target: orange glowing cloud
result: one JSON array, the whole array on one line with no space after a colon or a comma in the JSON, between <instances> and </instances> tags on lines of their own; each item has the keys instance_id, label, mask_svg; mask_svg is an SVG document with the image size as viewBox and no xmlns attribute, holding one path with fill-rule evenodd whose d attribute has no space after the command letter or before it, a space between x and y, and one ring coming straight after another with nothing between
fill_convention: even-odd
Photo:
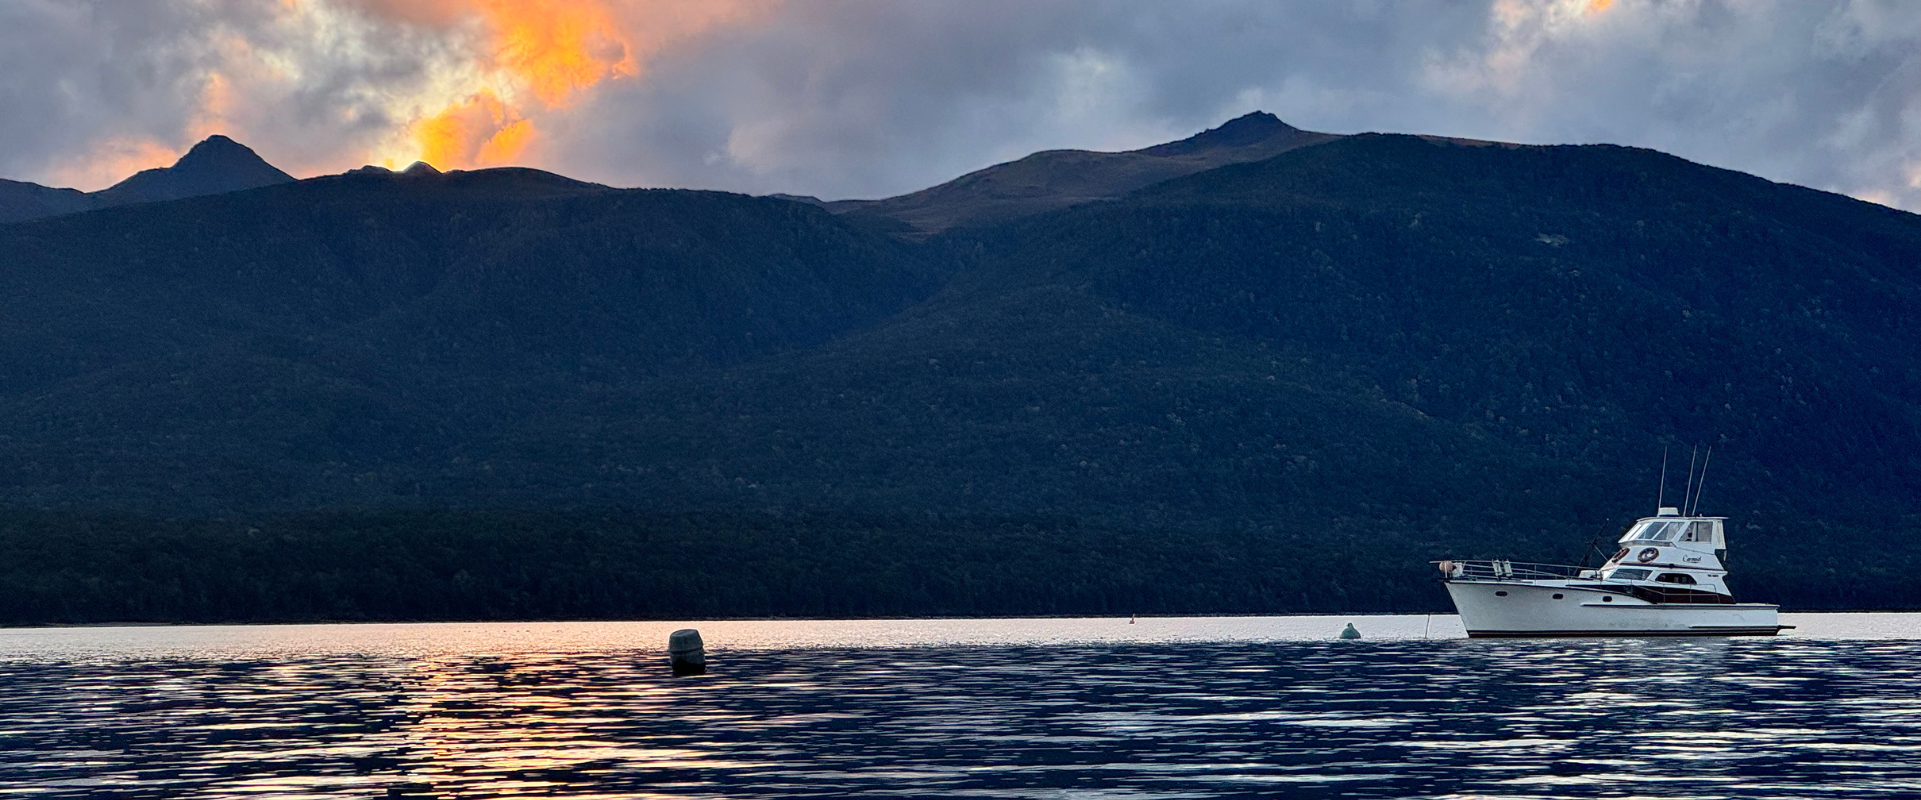
<instances>
[{"instance_id":1,"label":"orange glowing cloud","mask_svg":"<svg viewBox=\"0 0 1921 800\"><path fill-rule=\"evenodd\" d=\"M407 127L405 145L377 160L398 166L418 158L445 169L506 164L527 154L538 139L536 120L542 112L571 106L604 81L639 78L644 59L675 43L719 26L746 20L776 0L345 0L372 15L405 24L453 31L465 24L481 34L464 82L455 82L453 95L426 101Z\"/></svg>"},{"instance_id":2,"label":"orange glowing cloud","mask_svg":"<svg viewBox=\"0 0 1921 800\"><path fill-rule=\"evenodd\" d=\"M533 140L536 134L532 121L523 119L509 123L497 130L480 148L476 156L477 163L484 165L501 165L513 163Z\"/></svg>"},{"instance_id":3,"label":"orange glowing cloud","mask_svg":"<svg viewBox=\"0 0 1921 800\"><path fill-rule=\"evenodd\" d=\"M597 2L526 3L509 0L483 0L482 10L497 35L497 64L524 80L543 104L553 106L567 102L575 93L610 78L635 76L637 68L628 37L617 27L607 7Z\"/></svg>"},{"instance_id":4,"label":"orange glowing cloud","mask_svg":"<svg viewBox=\"0 0 1921 800\"><path fill-rule=\"evenodd\" d=\"M352 141L323 144L295 142L273 156L302 173L346 169L369 162L398 168L420 159L446 170L541 162L542 124L551 118L553 131L567 127L557 116L593 102L594 91L609 82L641 80L651 59L717 30L766 18L779 0L268 0L260 5L276 16L262 36L249 27L215 25L205 32L209 58L178 102L191 108L176 131L120 131L61 163L50 164L37 179L88 190L104 188L140 170L171 165L192 142L220 133L260 146L288 124L271 110L277 102L301 102L303 76L331 74L327 58L349 58L400 45L419 71L402 80L377 79L342 91L341 122L379 121L354 132ZM322 59L312 71L308 58Z\"/></svg>"},{"instance_id":5,"label":"orange glowing cloud","mask_svg":"<svg viewBox=\"0 0 1921 800\"><path fill-rule=\"evenodd\" d=\"M531 121L520 117L490 91L484 91L448 107L435 115L415 122L410 131L412 139L419 149L419 160L447 168L475 166L492 166L512 163L534 139L536 131Z\"/></svg>"}]
</instances>

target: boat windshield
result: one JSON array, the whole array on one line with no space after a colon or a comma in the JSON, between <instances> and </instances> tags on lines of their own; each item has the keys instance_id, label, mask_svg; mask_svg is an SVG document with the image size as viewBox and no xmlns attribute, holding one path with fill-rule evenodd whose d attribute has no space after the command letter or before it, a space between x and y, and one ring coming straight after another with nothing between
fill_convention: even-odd
<instances>
[{"instance_id":1,"label":"boat windshield","mask_svg":"<svg viewBox=\"0 0 1921 800\"><path fill-rule=\"evenodd\" d=\"M1682 521L1653 521L1645 523L1635 531L1629 541L1638 542L1670 542L1675 540L1688 530L1689 523Z\"/></svg>"},{"instance_id":2,"label":"boat windshield","mask_svg":"<svg viewBox=\"0 0 1921 800\"><path fill-rule=\"evenodd\" d=\"M1617 568L1607 577L1612 580L1631 581L1646 580L1653 570L1630 568Z\"/></svg>"}]
</instances>

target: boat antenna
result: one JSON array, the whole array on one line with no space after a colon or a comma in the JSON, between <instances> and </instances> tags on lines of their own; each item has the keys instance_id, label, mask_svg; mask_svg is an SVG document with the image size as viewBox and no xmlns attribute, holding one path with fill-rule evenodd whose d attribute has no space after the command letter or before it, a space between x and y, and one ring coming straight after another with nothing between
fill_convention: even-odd
<instances>
[{"instance_id":1,"label":"boat antenna","mask_svg":"<svg viewBox=\"0 0 1921 800\"><path fill-rule=\"evenodd\" d=\"M1612 519L1604 521L1603 525L1590 542L1580 558L1578 568L1585 569L1589 556L1594 554L1598 549L1598 542L1601 537L1607 534L1608 530L1614 525Z\"/></svg>"},{"instance_id":2,"label":"boat antenna","mask_svg":"<svg viewBox=\"0 0 1921 800\"><path fill-rule=\"evenodd\" d=\"M1669 447L1664 445L1660 482L1657 492L1657 513L1664 502L1665 478L1667 467Z\"/></svg>"},{"instance_id":3,"label":"boat antenna","mask_svg":"<svg viewBox=\"0 0 1921 800\"><path fill-rule=\"evenodd\" d=\"M1695 467L1699 452L1698 444L1691 451L1689 471L1683 502L1680 509L1684 514L1688 513L1694 487Z\"/></svg>"},{"instance_id":4,"label":"boat antenna","mask_svg":"<svg viewBox=\"0 0 1921 800\"><path fill-rule=\"evenodd\" d=\"M1701 471L1694 494L1693 508L1688 515L1693 516L1697 514L1700 499L1701 489L1705 481L1705 473L1712 454L1712 446L1710 445L1707 450L1702 462Z\"/></svg>"}]
</instances>

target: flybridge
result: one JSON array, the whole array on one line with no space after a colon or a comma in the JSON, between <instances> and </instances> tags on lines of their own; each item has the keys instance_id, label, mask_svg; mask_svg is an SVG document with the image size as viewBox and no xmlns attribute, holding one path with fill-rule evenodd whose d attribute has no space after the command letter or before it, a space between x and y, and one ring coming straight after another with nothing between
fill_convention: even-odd
<instances>
[{"instance_id":1,"label":"flybridge","mask_svg":"<svg viewBox=\"0 0 1921 800\"><path fill-rule=\"evenodd\" d=\"M1660 508L1657 517L1640 520L1617 540L1623 549L1613 557L1619 559L1636 547L1640 547L1642 555L1651 550L1658 552L1668 549L1678 550L1718 559L1725 554L1726 546L1724 527L1725 517L1680 517L1677 507ZM1690 563L1701 563L1692 556L1677 556L1682 558L1691 559Z\"/></svg>"}]
</instances>

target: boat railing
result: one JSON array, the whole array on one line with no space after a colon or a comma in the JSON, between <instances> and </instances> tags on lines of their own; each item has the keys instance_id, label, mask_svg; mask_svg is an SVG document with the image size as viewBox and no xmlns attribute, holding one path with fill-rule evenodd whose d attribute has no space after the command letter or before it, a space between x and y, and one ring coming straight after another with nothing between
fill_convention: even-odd
<instances>
[{"instance_id":1,"label":"boat railing","mask_svg":"<svg viewBox=\"0 0 1921 800\"><path fill-rule=\"evenodd\" d=\"M1580 579L1597 577L1598 570L1574 566L1511 561L1507 560L1445 560L1435 562L1446 579L1471 581L1478 580L1535 579Z\"/></svg>"}]
</instances>

